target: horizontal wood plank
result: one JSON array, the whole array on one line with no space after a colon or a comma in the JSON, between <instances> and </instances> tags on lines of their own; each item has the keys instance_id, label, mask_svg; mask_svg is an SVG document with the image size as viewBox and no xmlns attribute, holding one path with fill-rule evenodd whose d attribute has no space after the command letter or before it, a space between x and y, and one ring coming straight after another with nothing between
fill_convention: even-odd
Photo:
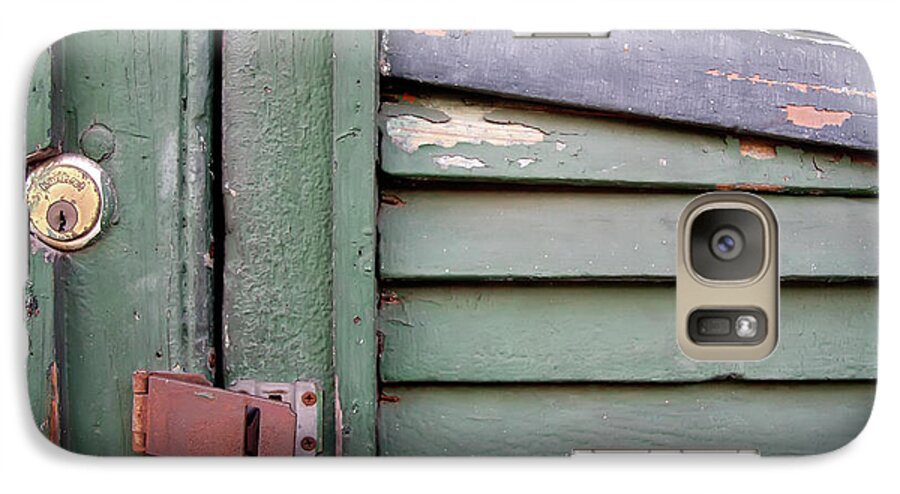
<instances>
[{"instance_id":1,"label":"horizontal wood plank","mask_svg":"<svg viewBox=\"0 0 900 494\"><path fill-rule=\"evenodd\" d=\"M674 330L675 288L658 285L589 285L577 284L517 286L491 284L475 285L388 288L379 317L379 327L385 338L380 370L384 381L457 382L543 382L578 381L582 382L699 381L714 379L781 380L872 379L876 378L877 288L854 285L786 287L782 289L780 338L775 352L766 360L741 363L700 362L689 359L679 350Z\"/></svg>"},{"instance_id":2,"label":"horizontal wood plank","mask_svg":"<svg viewBox=\"0 0 900 494\"><path fill-rule=\"evenodd\" d=\"M633 385L611 386L595 385L387 386L383 392L390 398L380 404L379 443L382 456L444 455L564 455L580 449L644 450L648 449L757 450L764 455L790 455L823 453L839 448L853 439L864 427L871 410L875 388L871 382L845 383L828 384L716 383L685 385Z\"/></svg>"},{"instance_id":3,"label":"horizontal wood plank","mask_svg":"<svg viewBox=\"0 0 900 494\"><path fill-rule=\"evenodd\" d=\"M389 31L384 34L382 72L388 76L441 85L673 121L866 150L877 150L877 101L872 76L862 55L843 41L829 36L780 32L742 31L612 31L608 37L582 38L516 37L514 33L499 31Z\"/></svg>"},{"instance_id":4,"label":"horizontal wood plank","mask_svg":"<svg viewBox=\"0 0 900 494\"><path fill-rule=\"evenodd\" d=\"M768 192L869 195L877 194L878 171L872 159L833 150L803 149L785 142L724 135L719 132L691 129L588 114L565 109L469 95L433 92L420 87L385 95L381 113L383 132L381 168L389 175L403 179L540 184L562 184L636 188L672 188L686 190L712 190L726 186Z\"/></svg>"},{"instance_id":5,"label":"horizontal wood plank","mask_svg":"<svg viewBox=\"0 0 900 494\"><path fill-rule=\"evenodd\" d=\"M379 220L380 236L380 273L384 279L585 279L606 278L629 279L672 279L675 271L675 235L677 218L692 195L611 193L576 191L405 190L384 192ZM781 274L784 279L826 279L875 278L877 274L877 200L836 197L807 197L771 196L766 198L778 217L781 234Z\"/></svg>"}]
</instances>

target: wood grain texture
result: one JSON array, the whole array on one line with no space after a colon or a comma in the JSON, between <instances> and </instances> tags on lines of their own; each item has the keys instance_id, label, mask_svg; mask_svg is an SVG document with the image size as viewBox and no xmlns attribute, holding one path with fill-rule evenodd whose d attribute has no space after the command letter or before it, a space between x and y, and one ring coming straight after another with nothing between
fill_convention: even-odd
<instances>
[{"instance_id":1,"label":"wood grain texture","mask_svg":"<svg viewBox=\"0 0 900 494\"><path fill-rule=\"evenodd\" d=\"M53 391L51 379L51 366L55 363L54 320L54 280L52 259L34 245L29 237L27 244L28 278L25 289L25 326L28 342L27 367L28 390L33 419L43 435L59 440L51 411ZM34 66L28 94L26 129L26 154L36 150L51 146L51 58L49 49L41 53ZM22 166L23 174L25 169L23 159Z\"/></svg>"},{"instance_id":2,"label":"wood grain texture","mask_svg":"<svg viewBox=\"0 0 900 494\"><path fill-rule=\"evenodd\" d=\"M377 48L377 33L373 31L334 31L334 175L333 179L334 257L334 303L336 415L336 454L351 456L370 456L376 453L376 417L377 397L375 316L377 296L375 267L377 188L375 177L376 167L377 129L375 125L378 95Z\"/></svg>"},{"instance_id":3,"label":"wood grain texture","mask_svg":"<svg viewBox=\"0 0 900 494\"><path fill-rule=\"evenodd\" d=\"M577 381L582 382L701 381L713 379L805 380L875 379L876 374L877 288L864 286L790 286L782 288L779 342L774 354L762 361L725 363L695 361L685 357L678 347L674 329L675 291L671 286L626 284L610 285L515 285L473 285L402 287L387 289L391 303L383 304L379 317L379 328L384 334L384 350L380 365L381 377L388 382L544 382Z\"/></svg>"},{"instance_id":4,"label":"wood grain texture","mask_svg":"<svg viewBox=\"0 0 900 494\"><path fill-rule=\"evenodd\" d=\"M524 38L503 31L458 31L440 32L386 31L382 45L382 74L416 81L639 116L873 151L877 149L876 122L876 96L871 75L863 57L845 42L829 36L780 32L724 31L612 31L607 38Z\"/></svg>"},{"instance_id":5,"label":"wood grain texture","mask_svg":"<svg viewBox=\"0 0 900 494\"><path fill-rule=\"evenodd\" d=\"M675 270L675 232L678 215L693 196L674 194L644 194L572 191L495 190L406 190L385 192L379 216L380 242L380 275L386 279L598 279L673 279ZM778 219L781 233L781 274L784 279L827 279L872 278L877 276L877 202L873 199L767 196Z\"/></svg>"},{"instance_id":6,"label":"wood grain texture","mask_svg":"<svg viewBox=\"0 0 900 494\"><path fill-rule=\"evenodd\" d=\"M728 186L773 192L854 195L876 195L878 168L871 162L841 150L798 147L787 142L735 136L712 131L637 121L554 107L460 93L433 92L418 86L399 88L386 95L381 111L382 139L382 169L391 176L404 179L537 184L559 184L625 188L660 188L702 191Z\"/></svg>"},{"instance_id":7,"label":"wood grain texture","mask_svg":"<svg viewBox=\"0 0 900 494\"><path fill-rule=\"evenodd\" d=\"M82 454L123 455L131 453L131 374L137 369L181 370L203 373L207 368L208 319L201 317L209 312L204 256L208 249L208 230L203 236L203 217L185 218L208 209L205 134L208 124L210 35L204 32L84 32L65 38L58 44L65 124L64 151L83 152L79 138L86 129L99 124L111 130L116 147L100 164L109 174L119 196L117 219L95 244L66 256L67 269L61 285L67 350L66 363L69 448Z\"/></svg>"},{"instance_id":8,"label":"wood grain texture","mask_svg":"<svg viewBox=\"0 0 900 494\"><path fill-rule=\"evenodd\" d=\"M276 381L317 380L323 388L323 452L334 455L334 423L332 277L332 35L326 32L228 32L223 33L223 190L226 223L223 316L226 383L239 378Z\"/></svg>"},{"instance_id":9,"label":"wood grain texture","mask_svg":"<svg viewBox=\"0 0 900 494\"><path fill-rule=\"evenodd\" d=\"M581 385L389 386L383 391L394 399L381 402L379 425L379 444L383 456L456 455L567 455L574 449L648 449L757 450L763 455L792 455L824 453L839 448L851 440L865 427L874 397L875 385L868 382L824 384L741 383L714 383L683 385Z\"/></svg>"}]
</instances>

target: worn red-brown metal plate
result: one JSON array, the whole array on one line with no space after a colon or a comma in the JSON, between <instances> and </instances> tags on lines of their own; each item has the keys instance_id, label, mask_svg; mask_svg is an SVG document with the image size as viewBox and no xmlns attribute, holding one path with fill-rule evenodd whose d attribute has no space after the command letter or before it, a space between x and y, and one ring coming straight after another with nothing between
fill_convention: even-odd
<instances>
[{"instance_id":1,"label":"worn red-brown metal plate","mask_svg":"<svg viewBox=\"0 0 900 494\"><path fill-rule=\"evenodd\" d=\"M151 374L148 379L146 408L144 412L146 423L146 454L168 456L241 456L246 454L246 442L248 409L258 408L258 444L255 449L259 456L290 456L294 455L296 416L289 404L220 389L204 385Z\"/></svg>"}]
</instances>

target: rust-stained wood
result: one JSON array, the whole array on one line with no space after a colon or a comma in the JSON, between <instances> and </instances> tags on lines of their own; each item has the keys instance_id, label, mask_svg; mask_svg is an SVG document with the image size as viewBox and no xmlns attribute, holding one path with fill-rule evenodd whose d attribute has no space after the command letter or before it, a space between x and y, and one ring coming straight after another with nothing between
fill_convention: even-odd
<instances>
[{"instance_id":1,"label":"rust-stained wood","mask_svg":"<svg viewBox=\"0 0 900 494\"><path fill-rule=\"evenodd\" d=\"M382 45L382 73L387 76L465 89L651 118L872 151L877 149L876 121L877 97L869 69L862 55L845 42L832 36L817 33L758 31L611 31L607 37L582 38L524 37L501 31L444 31L440 32L386 31Z\"/></svg>"},{"instance_id":2,"label":"rust-stained wood","mask_svg":"<svg viewBox=\"0 0 900 494\"><path fill-rule=\"evenodd\" d=\"M391 177L416 180L566 185L637 189L674 189L699 192L726 187L795 194L876 195L878 171L871 163L853 161L861 155L841 149L799 147L788 142L611 117L556 107L467 94L429 91L424 86L403 86L385 95L381 111L382 139L382 169Z\"/></svg>"},{"instance_id":3,"label":"rust-stained wood","mask_svg":"<svg viewBox=\"0 0 900 494\"><path fill-rule=\"evenodd\" d=\"M386 191L391 202L382 204L379 216L380 273L383 278L412 280L607 279L637 279L672 280L675 272L675 234L678 215L693 196L689 194L650 194L563 190L441 190L421 189ZM836 197L766 195L778 219L780 232L781 272L783 279L833 280L877 277L877 200Z\"/></svg>"},{"instance_id":4,"label":"rust-stained wood","mask_svg":"<svg viewBox=\"0 0 900 494\"><path fill-rule=\"evenodd\" d=\"M759 362L698 362L683 355L675 338L675 288L658 284L592 284L576 283L531 285L493 284L388 287L379 317L379 328L384 334L384 349L379 367L383 380L395 382L593 382L682 382L715 379L780 380L874 379L876 375L877 288L858 285L786 285L781 292L779 340L773 355Z\"/></svg>"}]
</instances>

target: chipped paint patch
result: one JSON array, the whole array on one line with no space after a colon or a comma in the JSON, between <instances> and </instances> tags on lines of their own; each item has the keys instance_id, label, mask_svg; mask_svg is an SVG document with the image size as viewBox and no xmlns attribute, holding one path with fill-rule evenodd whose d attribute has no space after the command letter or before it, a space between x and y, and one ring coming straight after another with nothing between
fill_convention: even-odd
<instances>
[{"instance_id":1,"label":"chipped paint patch","mask_svg":"<svg viewBox=\"0 0 900 494\"><path fill-rule=\"evenodd\" d=\"M49 440L55 444L60 444L60 415L59 411L60 405L59 374L59 370L56 361L52 362L48 370L50 389L50 399L47 420L47 436Z\"/></svg>"},{"instance_id":2,"label":"chipped paint patch","mask_svg":"<svg viewBox=\"0 0 900 494\"><path fill-rule=\"evenodd\" d=\"M739 142L739 151L741 156L748 157L759 160L769 160L777 157L777 150L775 145L762 140L747 138L741 138Z\"/></svg>"},{"instance_id":3,"label":"chipped paint patch","mask_svg":"<svg viewBox=\"0 0 900 494\"><path fill-rule=\"evenodd\" d=\"M461 102L439 99L432 100L420 97L417 103L425 109L418 115L419 109L410 109L409 112L390 117L385 123L386 131L392 142L407 153L413 153L422 146L429 145L451 148L461 143L476 144L486 143L496 146L531 145L543 142L546 134L541 129L521 123L491 119L490 114L497 109L487 105L471 105ZM426 110L433 114L435 109L447 116L447 121L437 121L427 118Z\"/></svg>"},{"instance_id":4,"label":"chipped paint patch","mask_svg":"<svg viewBox=\"0 0 900 494\"><path fill-rule=\"evenodd\" d=\"M723 72L717 69L705 70L705 74L716 77L723 77L730 81L740 81L749 82L753 84L764 84L770 87L778 86L781 87L788 87L804 93L811 91L823 91L835 94L850 96L862 96L871 99L878 99L875 91L862 90L852 87L834 87L818 84L807 83L792 81L781 81L762 78L758 73L751 76L744 75L734 72Z\"/></svg>"},{"instance_id":5,"label":"chipped paint patch","mask_svg":"<svg viewBox=\"0 0 900 494\"><path fill-rule=\"evenodd\" d=\"M556 151L563 151L567 146L567 144L561 141L557 140L555 143L555 147Z\"/></svg>"},{"instance_id":6,"label":"chipped paint patch","mask_svg":"<svg viewBox=\"0 0 900 494\"><path fill-rule=\"evenodd\" d=\"M785 187L781 185L769 184L741 183L735 184L720 184L716 185L716 190L729 191L737 190L739 191L762 192L780 192L784 191Z\"/></svg>"},{"instance_id":7,"label":"chipped paint patch","mask_svg":"<svg viewBox=\"0 0 900 494\"><path fill-rule=\"evenodd\" d=\"M451 167L455 167L467 169L481 168L485 168L486 164L478 158L469 158L458 155L446 155L444 156L438 156L433 158L434 163L442 170L447 170Z\"/></svg>"},{"instance_id":8,"label":"chipped paint patch","mask_svg":"<svg viewBox=\"0 0 900 494\"><path fill-rule=\"evenodd\" d=\"M536 160L532 158L519 158L516 162L519 166L519 168L524 168L535 162Z\"/></svg>"},{"instance_id":9,"label":"chipped paint patch","mask_svg":"<svg viewBox=\"0 0 900 494\"><path fill-rule=\"evenodd\" d=\"M434 29L427 29L425 30L413 30L414 33L419 34L423 34L428 36L439 37L444 37L448 34L446 30Z\"/></svg>"},{"instance_id":10,"label":"chipped paint patch","mask_svg":"<svg viewBox=\"0 0 900 494\"><path fill-rule=\"evenodd\" d=\"M782 109L787 113L787 120L796 125L803 127L815 129L821 129L827 126L840 126L853 115L847 111L840 111L819 109L814 106L806 106L788 105Z\"/></svg>"}]
</instances>

